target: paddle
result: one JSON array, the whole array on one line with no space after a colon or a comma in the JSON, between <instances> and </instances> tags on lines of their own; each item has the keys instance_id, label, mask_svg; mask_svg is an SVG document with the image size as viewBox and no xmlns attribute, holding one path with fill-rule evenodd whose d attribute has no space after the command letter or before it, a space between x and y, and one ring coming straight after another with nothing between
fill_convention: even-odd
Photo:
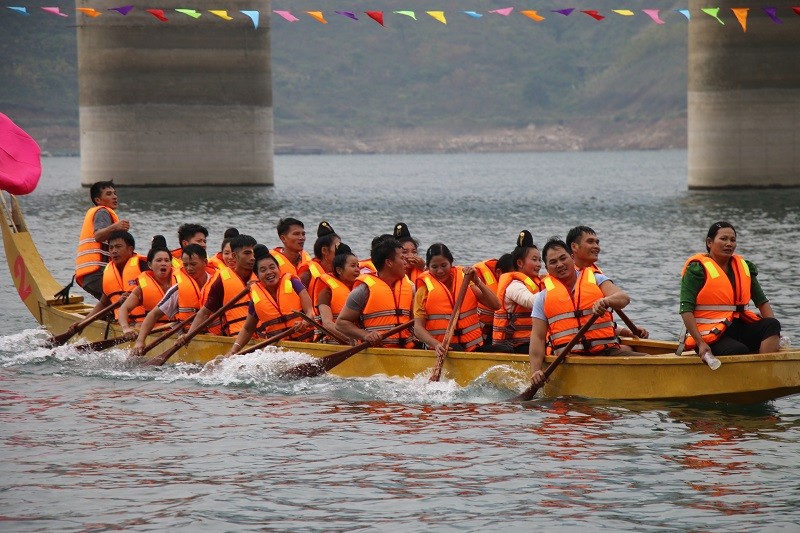
<instances>
[{"instance_id":1,"label":"paddle","mask_svg":"<svg viewBox=\"0 0 800 533\"><path fill-rule=\"evenodd\" d=\"M78 351L101 351L112 347L121 344L135 340L138 334L135 332L130 332L118 337L76 345L73 347ZM164 331L171 326L167 324L155 329L151 332L158 333Z\"/></svg>"},{"instance_id":2,"label":"paddle","mask_svg":"<svg viewBox=\"0 0 800 533\"><path fill-rule=\"evenodd\" d=\"M170 329L164 334L145 346L142 350L139 356L144 356L149 351L166 340L176 332L181 330L194 319L197 313L196 311L188 317ZM155 333L158 327L150 332Z\"/></svg>"},{"instance_id":3,"label":"paddle","mask_svg":"<svg viewBox=\"0 0 800 533\"><path fill-rule=\"evenodd\" d=\"M641 337L642 332L630 319L622 310L613 310L623 321L626 325L631 331L633 335L637 337Z\"/></svg>"},{"instance_id":4,"label":"paddle","mask_svg":"<svg viewBox=\"0 0 800 533\"><path fill-rule=\"evenodd\" d=\"M90 324L110 312L121 306L125 299L118 299L116 302L100 310L94 314L88 316L84 319L68 328L66 332L52 337L47 342L50 347L60 346L67 342L72 336L79 333Z\"/></svg>"},{"instance_id":5,"label":"paddle","mask_svg":"<svg viewBox=\"0 0 800 533\"><path fill-rule=\"evenodd\" d=\"M249 354L273 344L294 333L298 330L301 324L298 323L288 329L252 346L237 352L233 355L244 355Z\"/></svg>"},{"instance_id":6,"label":"paddle","mask_svg":"<svg viewBox=\"0 0 800 533\"><path fill-rule=\"evenodd\" d=\"M294 314L298 316L310 324L319 329L326 335L336 340L341 344L349 344L348 340L342 335L332 331L325 327L319 322L310 317L304 313L299 311L295 311Z\"/></svg>"},{"instance_id":7,"label":"paddle","mask_svg":"<svg viewBox=\"0 0 800 533\"><path fill-rule=\"evenodd\" d=\"M240 299L249 293L250 289L248 284L241 292L236 295L227 303L213 313L206 319L195 329L186 334L183 345L186 345L195 336L205 329L210 323L237 304ZM182 347L176 344L164 352L144 362L142 366L161 366Z\"/></svg>"},{"instance_id":8,"label":"paddle","mask_svg":"<svg viewBox=\"0 0 800 533\"><path fill-rule=\"evenodd\" d=\"M583 336L600 315L593 314L564 348L555 359L544 371L545 382L564 359L565 359L568 353ZM510 399L510 401L522 402L531 400L542 385L531 384L524 392Z\"/></svg>"},{"instance_id":9,"label":"paddle","mask_svg":"<svg viewBox=\"0 0 800 533\"><path fill-rule=\"evenodd\" d=\"M462 283L455 301L448 326L442 342L443 350L441 354L437 356L437 361L431 376L428 382L438 382L441 375L442 369L453 333L457 324L464 297L474 274L474 270L465 276Z\"/></svg>"},{"instance_id":10,"label":"paddle","mask_svg":"<svg viewBox=\"0 0 800 533\"><path fill-rule=\"evenodd\" d=\"M285 379L298 379L304 377L316 377L329 371L352 356L368 348L372 344L369 342L363 342L357 345L335 353L322 357L311 362L302 364L281 373L281 377ZM414 324L413 320L399 325L381 334L380 338L383 340L401 331L410 327Z\"/></svg>"}]
</instances>

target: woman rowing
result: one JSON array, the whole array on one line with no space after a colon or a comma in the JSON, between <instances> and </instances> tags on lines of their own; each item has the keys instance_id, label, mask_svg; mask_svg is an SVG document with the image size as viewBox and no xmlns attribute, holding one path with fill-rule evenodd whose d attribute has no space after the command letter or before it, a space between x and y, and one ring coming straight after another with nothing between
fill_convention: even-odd
<instances>
[{"instance_id":1,"label":"woman rowing","mask_svg":"<svg viewBox=\"0 0 800 533\"><path fill-rule=\"evenodd\" d=\"M300 264L297 269L299 279L308 289L310 294L314 295L314 287L315 281L319 279L321 275L333 272L333 261L336 254L336 249L341 240L327 221L323 221L318 225L317 238L313 246L314 256L310 261L306 261Z\"/></svg>"},{"instance_id":2,"label":"woman rowing","mask_svg":"<svg viewBox=\"0 0 800 533\"><path fill-rule=\"evenodd\" d=\"M255 272L259 280L251 286L251 300L247 317L227 355L233 355L249 342L256 330L267 339L300 324L299 329L289 336L286 340L299 339L311 328L294 312L301 311L309 316L313 313L311 298L299 278L289 273L281 274L278 262L264 245L256 245L253 250L255 255Z\"/></svg>"},{"instance_id":3,"label":"woman rowing","mask_svg":"<svg viewBox=\"0 0 800 533\"><path fill-rule=\"evenodd\" d=\"M514 270L501 275L498 281L497 295L502 307L495 312L493 324L493 342L492 351L520 353L528 353L532 325L531 312L535 295L543 286L538 274L541 268L541 255L529 231L524 230L518 235L517 245L511 255Z\"/></svg>"},{"instance_id":4,"label":"woman rowing","mask_svg":"<svg viewBox=\"0 0 800 533\"><path fill-rule=\"evenodd\" d=\"M457 296L467 276L476 273L475 267L453 267L453 256L447 246L441 243L434 243L426 252L426 272L422 272L417 279L417 286L414 303L414 331L417 338L440 356L444 356L447 352L443 342L454 307ZM479 302L491 310L500 309L500 301L480 276L475 276L464 296L458 315L450 346L459 351L471 352L477 350L484 342L477 310Z\"/></svg>"},{"instance_id":5,"label":"woman rowing","mask_svg":"<svg viewBox=\"0 0 800 533\"><path fill-rule=\"evenodd\" d=\"M137 277L137 286L130 294L120 308L119 317L119 323L124 334L135 332L133 324L142 322L147 314L158 305L167 291L175 282L172 267L172 255L166 244L164 237L159 235L154 237L152 247L147 256L147 260L150 270L144 272ZM160 322L169 322L165 318Z\"/></svg>"},{"instance_id":6,"label":"woman rowing","mask_svg":"<svg viewBox=\"0 0 800 533\"><path fill-rule=\"evenodd\" d=\"M336 247L336 254L333 260L333 272L329 274L323 274L315 286L315 291L312 295L313 304L318 313L323 327L331 331L336 331L336 319L343 308L355 281L360 274L358 258L352 252L348 245L341 243ZM336 342L335 338L330 341Z\"/></svg>"},{"instance_id":7,"label":"woman rowing","mask_svg":"<svg viewBox=\"0 0 800 533\"><path fill-rule=\"evenodd\" d=\"M225 231L220 251L208 260L208 265L218 270L224 267L230 268L234 268L236 264L236 260L230 245L232 239L240 234L236 228L229 228Z\"/></svg>"},{"instance_id":8,"label":"woman rowing","mask_svg":"<svg viewBox=\"0 0 800 533\"><path fill-rule=\"evenodd\" d=\"M729 222L721 221L713 224L707 233L706 242L707 253L698 253L688 259L683 268L680 297L680 313L689 336L686 340L686 348L695 348L697 353L711 366L716 366L712 355L729 355L753 353L768 353L778 351L781 327L757 279L758 272L755 265L736 254L737 236L735 228ZM760 311L761 316L747 309L751 299Z\"/></svg>"}]
</instances>

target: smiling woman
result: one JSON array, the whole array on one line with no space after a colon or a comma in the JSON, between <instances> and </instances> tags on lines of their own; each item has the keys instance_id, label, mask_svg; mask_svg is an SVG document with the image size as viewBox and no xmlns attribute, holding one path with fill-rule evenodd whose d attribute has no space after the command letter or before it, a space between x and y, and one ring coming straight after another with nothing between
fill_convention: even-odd
<instances>
[{"instance_id":1,"label":"smiling woman","mask_svg":"<svg viewBox=\"0 0 800 533\"><path fill-rule=\"evenodd\" d=\"M780 325L757 279L758 272L756 266L735 253L737 242L736 230L730 222L720 221L711 225L706 238L707 254L696 254L689 258L684 266L681 285L680 312L689 336L686 340L687 347L695 349L704 360L715 355L732 355L750 353L769 353L777 351L780 334ZM760 311L761 316L747 309L751 299ZM708 366L719 366L712 358Z\"/></svg>"}]
</instances>

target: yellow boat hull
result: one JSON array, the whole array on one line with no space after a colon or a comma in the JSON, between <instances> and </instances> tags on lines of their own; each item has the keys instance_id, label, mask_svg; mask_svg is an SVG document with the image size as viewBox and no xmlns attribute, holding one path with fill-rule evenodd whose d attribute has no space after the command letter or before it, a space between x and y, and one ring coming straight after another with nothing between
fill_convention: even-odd
<instances>
[{"instance_id":1,"label":"yellow boat hull","mask_svg":"<svg viewBox=\"0 0 800 533\"><path fill-rule=\"evenodd\" d=\"M674 355L678 343L630 339L625 343L652 355L645 357L605 357L569 356L552 375L550 380L540 392L543 397L575 396L611 400L654 400L715 401L745 404L762 402L800 392L800 351L788 351L769 354L755 354L723 357L723 366L713 372L693 354ZM56 302L55 295L62 288L47 270L28 232L16 199L12 197L10 206L4 203L3 238L11 274L21 298L38 322L54 334L63 332L72 324L84 318L91 308L78 297L72 297L69 303ZM510 390L520 390L527 386L530 372L527 355L455 352L448 355L443 368L443 377L465 386L479 379ZM350 358L333 369L330 373L345 378L380 376L411 378L430 373L435 363L433 351L370 348ZM201 335L174 355L168 362L203 364L228 351L233 338ZM314 357L321 357L343 349L341 345L283 341L278 346ZM92 341L122 335L118 326L95 322L83 331L82 338ZM147 355L152 356L171 347L172 341L168 340Z\"/></svg>"}]
</instances>

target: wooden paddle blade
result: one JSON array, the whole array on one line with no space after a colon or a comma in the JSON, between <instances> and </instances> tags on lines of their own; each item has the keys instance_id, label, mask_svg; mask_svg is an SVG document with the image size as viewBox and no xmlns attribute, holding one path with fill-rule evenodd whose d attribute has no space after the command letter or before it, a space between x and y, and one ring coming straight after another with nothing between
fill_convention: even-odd
<instances>
[{"instance_id":1,"label":"wooden paddle blade","mask_svg":"<svg viewBox=\"0 0 800 533\"><path fill-rule=\"evenodd\" d=\"M531 401L534 397L536 393L542 387L539 385L533 385L533 384L520 394L507 400L513 402L524 402Z\"/></svg>"},{"instance_id":2,"label":"wooden paddle blade","mask_svg":"<svg viewBox=\"0 0 800 533\"><path fill-rule=\"evenodd\" d=\"M173 346L161 354L153 357L142 363L142 366L161 366L166 363L167 360L179 350L182 346L173 345Z\"/></svg>"},{"instance_id":3,"label":"wooden paddle blade","mask_svg":"<svg viewBox=\"0 0 800 533\"><path fill-rule=\"evenodd\" d=\"M78 351L101 351L123 343L130 342L136 339L136 333L125 335L119 337L88 343L76 345L73 347Z\"/></svg>"},{"instance_id":4,"label":"wooden paddle blade","mask_svg":"<svg viewBox=\"0 0 800 533\"><path fill-rule=\"evenodd\" d=\"M51 337L45 344L49 347L54 347L63 345L76 334L80 333L84 329L90 324L98 319L103 317L110 312L121 306L124 300L120 299L114 303L100 310L94 314L88 316L79 322L70 327L66 332Z\"/></svg>"}]
</instances>

